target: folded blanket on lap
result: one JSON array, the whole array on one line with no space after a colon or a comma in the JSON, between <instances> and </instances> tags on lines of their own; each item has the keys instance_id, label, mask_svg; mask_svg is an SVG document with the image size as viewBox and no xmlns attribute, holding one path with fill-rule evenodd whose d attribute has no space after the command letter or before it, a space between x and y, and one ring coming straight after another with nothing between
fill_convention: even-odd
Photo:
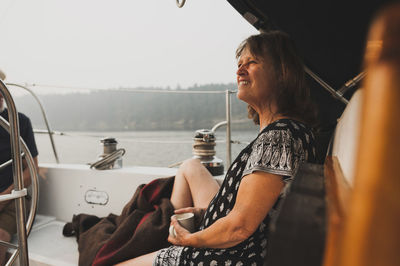
<instances>
[{"instance_id":1,"label":"folded blanket on lap","mask_svg":"<svg viewBox=\"0 0 400 266\"><path fill-rule=\"evenodd\" d=\"M157 179L146 185L140 185L137 189L132 198L125 206L120 216L112 214L104 218L100 218L96 216L84 214L74 215L72 222L65 225L62 233L66 236L70 236L74 235L77 237L79 254L79 265L111 265L148 253L164 248L170 245L167 241L170 218L174 210L170 200L174 177Z\"/></svg>"}]
</instances>

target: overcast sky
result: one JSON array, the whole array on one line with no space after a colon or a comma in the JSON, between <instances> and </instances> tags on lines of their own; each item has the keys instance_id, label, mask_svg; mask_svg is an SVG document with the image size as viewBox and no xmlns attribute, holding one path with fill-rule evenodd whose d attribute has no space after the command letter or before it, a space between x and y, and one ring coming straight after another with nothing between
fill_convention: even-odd
<instances>
[{"instance_id":1,"label":"overcast sky","mask_svg":"<svg viewBox=\"0 0 400 266\"><path fill-rule=\"evenodd\" d=\"M0 26L1 32L0 59L0 68L6 73L8 82L90 88L145 87L154 86L175 88L178 84L182 87L212 83L226 83L235 81L236 60L234 55L236 47L243 39L258 32L248 23L224 0L188 0L182 9L177 8L174 0L0 0Z\"/></svg>"}]
</instances>

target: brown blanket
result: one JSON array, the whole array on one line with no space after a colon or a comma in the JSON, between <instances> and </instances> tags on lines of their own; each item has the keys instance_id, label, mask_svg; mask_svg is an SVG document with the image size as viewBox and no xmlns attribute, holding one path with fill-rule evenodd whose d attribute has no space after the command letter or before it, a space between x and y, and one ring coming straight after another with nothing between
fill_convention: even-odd
<instances>
[{"instance_id":1,"label":"brown blanket","mask_svg":"<svg viewBox=\"0 0 400 266\"><path fill-rule=\"evenodd\" d=\"M79 255L79 265L111 265L148 253L152 252L170 245L167 241L170 217L173 213L173 207L169 199L171 194L174 177L157 179L146 185L140 185L137 189L131 200L126 204L120 216L112 214L104 218L99 218L95 216L84 214L74 215L72 223L67 223L64 228L63 234L66 236L77 236Z\"/></svg>"}]
</instances>

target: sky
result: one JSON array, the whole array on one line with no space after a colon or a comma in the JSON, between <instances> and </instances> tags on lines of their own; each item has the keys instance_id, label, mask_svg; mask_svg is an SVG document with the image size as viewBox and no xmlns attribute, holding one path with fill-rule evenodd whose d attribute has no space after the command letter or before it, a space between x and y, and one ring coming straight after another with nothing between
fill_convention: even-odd
<instances>
[{"instance_id":1,"label":"sky","mask_svg":"<svg viewBox=\"0 0 400 266\"><path fill-rule=\"evenodd\" d=\"M172 88L215 83L226 83L235 82L236 63L235 51L240 42L247 37L258 32L225 0L187 0L184 8L178 9L174 0L16 0L0 0L0 25L2 41L0 45L0 67L7 75L7 82L42 85L33 87L39 93L65 93L66 87L102 89L125 87L155 87ZM56 85L57 89L48 86Z\"/></svg>"}]
</instances>

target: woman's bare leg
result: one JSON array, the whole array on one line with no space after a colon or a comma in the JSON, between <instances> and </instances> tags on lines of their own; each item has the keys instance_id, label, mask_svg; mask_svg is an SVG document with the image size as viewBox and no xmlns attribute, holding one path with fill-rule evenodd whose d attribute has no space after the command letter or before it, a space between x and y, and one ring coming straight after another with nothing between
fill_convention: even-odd
<instances>
[{"instance_id":1,"label":"woman's bare leg","mask_svg":"<svg viewBox=\"0 0 400 266\"><path fill-rule=\"evenodd\" d=\"M219 185L205 167L200 162L198 159L190 159L182 163L175 177L173 189L171 197L171 201L175 209L187 207L193 207L206 208L219 189ZM118 264L118 266L153 265L157 252L153 252Z\"/></svg>"},{"instance_id":2,"label":"woman's bare leg","mask_svg":"<svg viewBox=\"0 0 400 266\"><path fill-rule=\"evenodd\" d=\"M137 266L135 265L141 266L145 266L149 265L149 266L153 265L154 259L155 261L157 250L156 252L150 253L134 258L130 260L125 261L121 263L117 264L117 266Z\"/></svg>"},{"instance_id":3,"label":"woman's bare leg","mask_svg":"<svg viewBox=\"0 0 400 266\"><path fill-rule=\"evenodd\" d=\"M219 189L219 185L217 182L205 167L201 163L199 159L188 159L180 167L175 177L173 189L171 197L171 202L175 209L187 207L193 207L206 208Z\"/></svg>"}]
</instances>

